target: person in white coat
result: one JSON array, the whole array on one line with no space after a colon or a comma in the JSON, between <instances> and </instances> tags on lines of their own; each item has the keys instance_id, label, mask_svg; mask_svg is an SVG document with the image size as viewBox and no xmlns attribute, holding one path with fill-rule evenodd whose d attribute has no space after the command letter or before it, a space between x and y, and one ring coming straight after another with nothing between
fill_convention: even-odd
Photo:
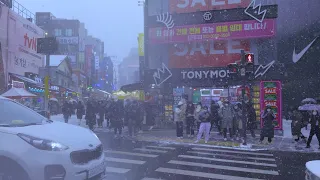
<instances>
[{"instance_id":1,"label":"person in white coat","mask_svg":"<svg viewBox=\"0 0 320 180\"><path fill-rule=\"evenodd\" d=\"M176 134L178 138L182 138L183 136L183 126L184 116L185 118L184 113L182 109L183 103L183 102L180 101L174 111L174 120L176 124Z\"/></svg>"}]
</instances>

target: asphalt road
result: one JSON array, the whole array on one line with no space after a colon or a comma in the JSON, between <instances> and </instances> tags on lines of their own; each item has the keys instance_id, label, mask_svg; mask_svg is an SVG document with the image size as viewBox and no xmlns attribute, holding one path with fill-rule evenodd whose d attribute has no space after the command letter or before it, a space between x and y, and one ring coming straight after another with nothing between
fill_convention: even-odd
<instances>
[{"instance_id":1,"label":"asphalt road","mask_svg":"<svg viewBox=\"0 0 320 180\"><path fill-rule=\"evenodd\" d=\"M104 146L107 165L107 176L103 179L120 180L154 180L158 179L171 180L213 180L217 179L224 180L257 180L261 179L272 180L282 180L286 179L293 180L303 180L305 175L305 163L311 160L320 159L320 153L302 153L279 151L254 151L230 149L226 149L214 147L206 147L199 145L185 145L163 144L144 142L136 142L126 138L115 139L112 133L100 132L98 135Z\"/></svg>"}]
</instances>

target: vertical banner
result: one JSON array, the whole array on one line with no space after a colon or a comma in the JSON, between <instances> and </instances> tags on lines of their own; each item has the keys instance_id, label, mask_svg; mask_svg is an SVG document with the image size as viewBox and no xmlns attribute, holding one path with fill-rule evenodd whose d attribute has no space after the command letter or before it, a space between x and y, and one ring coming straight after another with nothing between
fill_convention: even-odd
<instances>
[{"instance_id":1,"label":"vertical banner","mask_svg":"<svg viewBox=\"0 0 320 180\"><path fill-rule=\"evenodd\" d=\"M95 57L95 70L98 70L100 65L99 63L100 61L99 62L99 57L97 54Z\"/></svg>"},{"instance_id":2,"label":"vertical banner","mask_svg":"<svg viewBox=\"0 0 320 180\"><path fill-rule=\"evenodd\" d=\"M46 76L45 79L45 97L49 97L49 76Z\"/></svg>"},{"instance_id":3,"label":"vertical banner","mask_svg":"<svg viewBox=\"0 0 320 180\"><path fill-rule=\"evenodd\" d=\"M139 52L139 56L144 56L144 34L143 33L139 33L138 40L138 45L139 49L138 47Z\"/></svg>"},{"instance_id":4,"label":"vertical banner","mask_svg":"<svg viewBox=\"0 0 320 180\"><path fill-rule=\"evenodd\" d=\"M174 110L182 98L182 96L184 93L184 88L174 88L173 91L173 96L174 100L173 104L173 108Z\"/></svg>"},{"instance_id":5,"label":"vertical banner","mask_svg":"<svg viewBox=\"0 0 320 180\"><path fill-rule=\"evenodd\" d=\"M273 111L276 116L276 119L278 123L275 127L274 129L281 130L282 130L282 95L281 82L279 81L261 81L260 84L260 105L261 111L264 111L265 107L269 105ZM261 118L261 129L262 127L262 112L260 116Z\"/></svg>"}]
</instances>

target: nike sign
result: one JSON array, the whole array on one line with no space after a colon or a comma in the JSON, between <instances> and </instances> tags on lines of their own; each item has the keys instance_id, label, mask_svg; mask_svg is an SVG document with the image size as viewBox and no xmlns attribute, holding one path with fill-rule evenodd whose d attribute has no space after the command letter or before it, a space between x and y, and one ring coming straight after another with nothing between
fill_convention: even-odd
<instances>
[{"instance_id":1,"label":"nike sign","mask_svg":"<svg viewBox=\"0 0 320 180\"><path fill-rule=\"evenodd\" d=\"M317 37L309 44L307 44L309 45L305 47L300 53L296 54L295 48L294 47L292 59L294 63L297 63L303 56L308 50L317 39L319 37Z\"/></svg>"}]
</instances>

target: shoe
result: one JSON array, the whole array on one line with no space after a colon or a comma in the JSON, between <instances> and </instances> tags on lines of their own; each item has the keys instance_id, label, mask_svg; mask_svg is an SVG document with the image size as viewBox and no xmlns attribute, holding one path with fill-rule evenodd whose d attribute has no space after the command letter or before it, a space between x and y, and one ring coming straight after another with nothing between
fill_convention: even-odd
<instances>
[{"instance_id":1,"label":"shoe","mask_svg":"<svg viewBox=\"0 0 320 180\"><path fill-rule=\"evenodd\" d=\"M194 138L194 135L191 135L191 138Z\"/></svg>"},{"instance_id":2,"label":"shoe","mask_svg":"<svg viewBox=\"0 0 320 180\"><path fill-rule=\"evenodd\" d=\"M138 133L143 133L142 129L141 131L140 129Z\"/></svg>"},{"instance_id":3,"label":"shoe","mask_svg":"<svg viewBox=\"0 0 320 180\"><path fill-rule=\"evenodd\" d=\"M188 135L188 138L192 137L190 136L192 135Z\"/></svg>"},{"instance_id":4,"label":"shoe","mask_svg":"<svg viewBox=\"0 0 320 180\"><path fill-rule=\"evenodd\" d=\"M209 141L205 141L205 144L209 143L207 142Z\"/></svg>"},{"instance_id":5,"label":"shoe","mask_svg":"<svg viewBox=\"0 0 320 180\"><path fill-rule=\"evenodd\" d=\"M199 141L200 140L196 140L195 143L198 143Z\"/></svg>"},{"instance_id":6,"label":"shoe","mask_svg":"<svg viewBox=\"0 0 320 180\"><path fill-rule=\"evenodd\" d=\"M224 141L227 141L227 138L224 138Z\"/></svg>"},{"instance_id":7,"label":"shoe","mask_svg":"<svg viewBox=\"0 0 320 180\"><path fill-rule=\"evenodd\" d=\"M239 141L239 137L236 137L236 140Z\"/></svg>"},{"instance_id":8,"label":"shoe","mask_svg":"<svg viewBox=\"0 0 320 180\"><path fill-rule=\"evenodd\" d=\"M312 146L308 145L307 144L306 148L310 148Z\"/></svg>"},{"instance_id":9,"label":"shoe","mask_svg":"<svg viewBox=\"0 0 320 180\"><path fill-rule=\"evenodd\" d=\"M114 138L117 138L118 136L119 135L114 135Z\"/></svg>"}]
</instances>

